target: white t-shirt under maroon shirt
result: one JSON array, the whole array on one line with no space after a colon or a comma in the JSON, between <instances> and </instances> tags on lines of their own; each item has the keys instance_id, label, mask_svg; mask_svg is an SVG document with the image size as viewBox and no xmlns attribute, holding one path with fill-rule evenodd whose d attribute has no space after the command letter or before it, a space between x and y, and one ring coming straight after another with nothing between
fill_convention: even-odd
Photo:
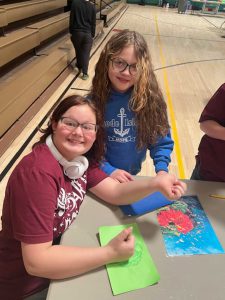
<instances>
[{"instance_id":1,"label":"white t-shirt under maroon shirt","mask_svg":"<svg viewBox=\"0 0 225 300\"><path fill-rule=\"evenodd\" d=\"M75 219L82 203L87 189L93 187L108 176L99 169L97 165L91 167L85 172L81 178L75 180L71 180L64 175L62 167L53 156L45 143L35 147L33 151L22 159L13 172L10 178L7 186L3 208L2 221L2 230L0 233L0 294L3 300L20 300L29 295L37 292L48 286L50 280L28 275L24 267L21 251L21 241L28 244L43 243L56 240L71 224Z\"/></svg>"}]
</instances>

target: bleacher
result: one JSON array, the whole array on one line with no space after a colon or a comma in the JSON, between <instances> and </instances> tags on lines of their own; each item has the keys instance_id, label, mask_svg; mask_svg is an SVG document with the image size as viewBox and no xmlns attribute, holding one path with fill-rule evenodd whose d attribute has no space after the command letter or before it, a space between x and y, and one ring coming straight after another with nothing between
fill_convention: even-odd
<instances>
[{"instance_id":1,"label":"bleacher","mask_svg":"<svg viewBox=\"0 0 225 300\"><path fill-rule=\"evenodd\" d=\"M0 39L0 67L6 64L26 52L32 49L35 49L40 43L38 35L38 30L26 28L24 28L13 32L5 36Z\"/></svg>"},{"instance_id":2,"label":"bleacher","mask_svg":"<svg viewBox=\"0 0 225 300\"><path fill-rule=\"evenodd\" d=\"M7 24L6 12L3 8L2 10L0 6L0 27L2 28L6 26L7 26L8 22Z\"/></svg>"},{"instance_id":3,"label":"bleacher","mask_svg":"<svg viewBox=\"0 0 225 300\"><path fill-rule=\"evenodd\" d=\"M195 11L207 14L216 14L221 12L225 12L225 0L217 1L219 0L204 0L206 1L200 0L190 0L191 6L191 12L194 13Z\"/></svg>"},{"instance_id":4,"label":"bleacher","mask_svg":"<svg viewBox=\"0 0 225 300\"><path fill-rule=\"evenodd\" d=\"M20 1L17 3L2 5L1 9L5 10L6 14L6 18L7 24L8 24L21 20L37 15L39 15L49 11L64 7L67 5L67 0L29 0L31 1L26 1L22 2Z\"/></svg>"},{"instance_id":5,"label":"bleacher","mask_svg":"<svg viewBox=\"0 0 225 300\"><path fill-rule=\"evenodd\" d=\"M0 118L0 122L1 134L3 134L14 122L19 120L20 116L24 113L49 85L60 74L67 64L67 58L66 53L60 50L56 50L46 56L38 56L31 62L19 70L11 76L10 80L0 83L1 97Z\"/></svg>"},{"instance_id":6,"label":"bleacher","mask_svg":"<svg viewBox=\"0 0 225 300\"><path fill-rule=\"evenodd\" d=\"M9 1L5 0L0 2L0 27L2 31L0 38L0 85L1 95L0 118L0 134L1 142L12 126L21 123L22 116L30 109L35 106L37 101L45 90L64 72L75 58L75 54L73 46L70 39L69 28L69 5L71 1L63 0L45 0ZM96 37L103 33L104 20L98 18L96 26ZM122 8L121 1L113 5L117 15ZM107 12L107 22L116 17L112 12ZM108 2L102 3L101 10L108 9ZM100 0L97 0L96 7L99 16Z\"/></svg>"},{"instance_id":7,"label":"bleacher","mask_svg":"<svg viewBox=\"0 0 225 300\"><path fill-rule=\"evenodd\" d=\"M148 5L157 6L161 6L162 2L162 0L161 1L159 0L145 0L145 4ZM166 3L169 3L169 7L177 7L178 3L178 0L167 0ZM140 0L127 0L127 3L139 4L140 2Z\"/></svg>"},{"instance_id":8,"label":"bleacher","mask_svg":"<svg viewBox=\"0 0 225 300\"><path fill-rule=\"evenodd\" d=\"M111 2L112 3L108 2L110 1L106 2L104 0L103 4L99 5L100 9L100 20L101 18L104 22L104 26L108 26L114 19L114 18L119 16L119 15L126 7L126 2L125 2L122 0L121 1Z\"/></svg>"},{"instance_id":9,"label":"bleacher","mask_svg":"<svg viewBox=\"0 0 225 300\"><path fill-rule=\"evenodd\" d=\"M39 40L40 44L44 41L63 31L67 31L69 26L69 12L66 12L52 17L38 22L31 25L27 26L27 28L34 29L38 30Z\"/></svg>"}]
</instances>

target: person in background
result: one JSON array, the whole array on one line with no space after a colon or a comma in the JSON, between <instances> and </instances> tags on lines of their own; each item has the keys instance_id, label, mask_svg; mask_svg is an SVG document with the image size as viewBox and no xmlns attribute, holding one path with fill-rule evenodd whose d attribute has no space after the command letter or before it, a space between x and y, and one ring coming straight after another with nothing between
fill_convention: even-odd
<instances>
[{"instance_id":1,"label":"person in background","mask_svg":"<svg viewBox=\"0 0 225 300\"><path fill-rule=\"evenodd\" d=\"M82 79L87 81L88 77L88 67L89 63L90 53L95 35L96 21L96 12L94 4L87 0L73 0L71 6L69 26L69 30L71 34L71 40L75 49L76 55L76 66L81 73L82 71Z\"/></svg>"},{"instance_id":2,"label":"person in background","mask_svg":"<svg viewBox=\"0 0 225 300\"><path fill-rule=\"evenodd\" d=\"M187 0L178 0L178 13L185 13L187 9Z\"/></svg>"},{"instance_id":3,"label":"person in background","mask_svg":"<svg viewBox=\"0 0 225 300\"><path fill-rule=\"evenodd\" d=\"M63 232L72 224L78 214L87 189L104 201L115 205L131 203L143 196L158 190L172 200L178 199L185 191L186 185L178 180L172 175L144 179L121 184L109 177L98 168L98 163L102 158L104 151L102 120L101 116L92 102L78 95L71 95L63 100L54 110L47 128L41 130L42 134L40 139L33 147L32 152L23 158L12 172L7 185L3 207L2 222L2 230L0 234L0 291L1 299L8 300L25 300L45 299L50 279L60 279L72 277L89 271L109 263L126 260L134 253L134 237L130 228L124 230L103 247L97 247L81 248L77 246L68 246L58 245ZM98 212L93 212L93 217L97 217Z\"/></svg>"},{"instance_id":4,"label":"person in background","mask_svg":"<svg viewBox=\"0 0 225 300\"><path fill-rule=\"evenodd\" d=\"M106 153L101 168L114 179L122 183L127 181L134 180L132 175L136 175L141 169L141 166L146 157L147 150L149 150L158 176L167 174L168 170L168 165L171 161L170 156L173 149L174 142L171 138L167 114L167 107L155 76L147 44L145 40L141 34L134 31L124 30L112 36L102 51L95 68L95 74L92 83L91 93L87 96L95 102L104 117L106 136Z\"/></svg>"},{"instance_id":5,"label":"person in background","mask_svg":"<svg viewBox=\"0 0 225 300\"><path fill-rule=\"evenodd\" d=\"M162 0L161 5L161 7L169 7L169 2L166 0Z\"/></svg>"},{"instance_id":6,"label":"person in background","mask_svg":"<svg viewBox=\"0 0 225 300\"><path fill-rule=\"evenodd\" d=\"M225 83L222 84L211 98L205 107L201 115L199 120L200 124L200 129L205 133L202 138L199 145L198 152L196 156L196 164L190 179L196 180L215 181L221 182L225 182L225 161L224 157L225 149Z\"/></svg>"}]
</instances>

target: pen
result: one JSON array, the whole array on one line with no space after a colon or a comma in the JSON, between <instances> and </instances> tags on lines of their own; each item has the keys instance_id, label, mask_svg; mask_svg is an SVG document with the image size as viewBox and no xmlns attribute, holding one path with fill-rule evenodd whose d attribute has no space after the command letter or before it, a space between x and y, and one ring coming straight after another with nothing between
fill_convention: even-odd
<instances>
[{"instance_id":1,"label":"pen","mask_svg":"<svg viewBox=\"0 0 225 300\"><path fill-rule=\"evenodd\" d=\"M221 199L225 199L225 195L224 195L210 194L209 197L217 198Z\"/></svg>"}]
</instances>

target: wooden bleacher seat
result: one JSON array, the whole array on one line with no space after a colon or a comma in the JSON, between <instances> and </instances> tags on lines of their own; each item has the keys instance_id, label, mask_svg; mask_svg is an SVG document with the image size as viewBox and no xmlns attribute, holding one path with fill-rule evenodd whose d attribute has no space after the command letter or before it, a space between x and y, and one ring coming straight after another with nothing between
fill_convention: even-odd
<instances>
[{"instance_id":1,"label":"wooden bleacher seat","mask_svg":"<svg viewBox=\"0 0 225 300\"><path fill-rule=\"evenodd\" d=\"M97 12L101 9L104 9L106 7L110 7L111 5L112 2L113 4L113 0L95 0L95 8Z\"/></svg>"},{"instance_id":2,"label":"wooden bleacher seat","mask_svg":"<svg viewBox=\"0 0 225 300\"><path fill-rule=\"evenodd\" d=\"M42 42L55 35L69 28L69 12L65 13L63 13L55 16L36 23L27 26L27 28L36 29L38 30L39 34L40 42Z\"/></svg>"},{"instance_id":3,"label":"wooden bleacher seat","mask_svg":"<svg viewBox=\"0 0 225 300\"><path fill-rule=\"evenodd\" d=\"M57 9L63 7L67 5L67 0L30 0L32 1L27 1L11 4L2 5L1 9L4 9L6 12L6 16L8 24L17 21L21 20L37 15L45 13L49 11Z\"/></svg>"},{"instance_id":4,"label":"wooden bleacher seat","mask_svg":"<svg viewBox=\"0 0 225 300\"><path fill-rule=\"evenodd\" d=\"M111 8L107 7L103 10L101 12L101 17L103 17L105 27L106 26L107 26L109 22L115 18L118 14L119 13L126 7L126 3L122 1L118 1L120 2L114 2L110 4Z\"/></svg>"},{"instance_id":5,"label":"wooden bleacher seat","mask_svg":"<svg viewBox=\"0 0 225 300\"><path fill-rule=\"evenodd\" d=\"M96 30L95 37L99 36L100 35L105 31L103 31L104 25L104 21L102 20L96 20Z\"/></svg>"},{"instance_id":6,"label":"wooden bleacher seat","mask_svg":"<svg viewBox=\"0 0 225 300\"><path fill-rule=\"evenodd\" d=\"M113 5L113 0L102 0L101 3L102 1L101 6L102 8L107 7L111 7L109 6Z\"/></svg>"},{"instance_id":7,"label":"wooden bleacher seat","mask_svg":"<svg viewBox=\"0 0 225 300\"><path fill-rule=\"evenodd\" d=\"M4 27L8 25L7 19L6 16L6 11L4 9L0 8L0 27Z\"/></svg>"},{"instance_id":8,"label":"wooden bleacher seat","mask_svg":"<svg viewBox=\"0 0 225 300\"><path fill-rule=\"evenodd\" d=\"M0 38L0 67L4 65L23 54L32 49L34 49L38 46L44 41L53 36L59 33L68 29L69 27L69 12L67 12L44 20L30 25L23 29L17 30L8 34L8 35Z\"/></svg>"},{"instance_id":9,"label":"wooden bleacher seat","mask_svg":"<svg viewBox=\"0 0 225 300\"><path fill-rule=\"evenodd\" d=\"M32 49L33 49L39 45L40 43L38 32L38 29L24 28L23 29L17 30L7 35L0 38L0 67L4 65L23 54Z\"/></svg>"},{"instance_id":10,"label":"wooden bleacher seat","mask_svg":"<svg viewBox=\"0 0 225 300\"><path fill-rule=\"evenodd\" d=\"M68 65L67 56L67 52L58 49L46 56L37 56L33 61L26 65L18 71L13 73L10 77L0 83L1 96L0 117L0 136L2 136L14 122L16 122L20 117L26 110L57 77Z\"/></svg>"},{"instance_id":11,"label":"wooden bleacher seat","mask_svg":"<svg viewBox=\"0 0 225 300\"><path fill-rule=\"evenodd\" d=\"M38 51L38 55L49 55L53 52L57 50L60 50L67 55L67 67L75 57L75 51L72 43L70 38L70 34L68 32L68 34L61 36L63 37L58 38L56 42L48 44L48 45Z\"/></svg>"},{"instance_id":12,"label":"wooden bleacher seat","mask_svg":"<svg viewBox=\"0 0 225 300\"><path fill-rule=\"evenodd\" d=\"M75 52L70 37L69 33L59 36L50 43L41 43L61 32L66 31L69 27L69 12L56 15L35 23L28 25L22 29L12 31L5 36L0 37L0 67L9 64L5 67L11 68L12 63L7 64L31 49L36 49L37 56L31 55L29 59L18 65L9 75L5 74L0 80L1 98L2 100L0 110L0 136L3 136L8 129L16 122L23 123L21 117L31 105L35 103L36 108L36 101L45 90L68 66L75 57ZM13 4L9 4L7 9L0 9L0 11L5 18L3 26L7 26L7 23L25 19L29 17L34 16L34 12L27 14L21 15L19 19L12 9ZM38 3L43 5L48 2L56 4L59 0L45 0L37 1L33 0L14 4L19 11L26 4L34 5ZM103 33L104 24L103 20L96 20L96 38ZM61 0L61 4L65 5L67 1ZM39 10L35 15L44 12ZM9 20L6 16L10 16Z\"/></svg>"}]
</instances>

